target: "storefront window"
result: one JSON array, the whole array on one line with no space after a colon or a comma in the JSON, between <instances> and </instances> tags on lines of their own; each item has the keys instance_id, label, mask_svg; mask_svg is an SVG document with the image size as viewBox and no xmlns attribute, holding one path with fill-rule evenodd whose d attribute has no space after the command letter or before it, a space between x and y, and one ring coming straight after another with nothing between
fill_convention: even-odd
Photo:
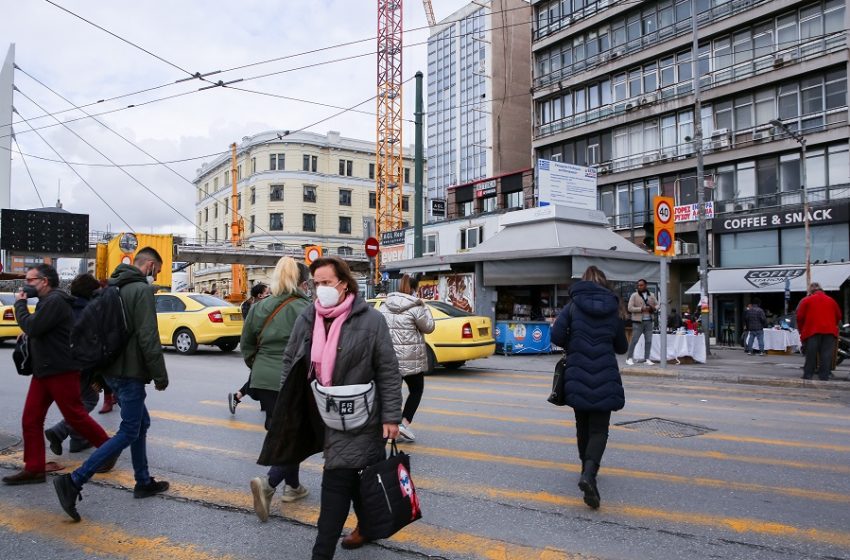
<instances>
[{"instance_id":1,"label":"storefront window","mask_svg":"<svg viewBox=\"0 0 850 560\"><path fill-rule=\"evenodd\" d=\"M814 226L810 228L811 238L811 262L818 261L832 263L850 259L850 239L848 239L846 224L833 224L822 226ZM797 264L805 262L805 228L792 228L781 230L781 264Z\"/></svg>"},{"instance_id":2,"label":"storefront window","mask_svg":"<svg viewBox=\"0 0 850 560\"><path fill-rule=\"evenodd\" d=\"M778 264L778 230L768 230L742 233L726 234L720 236L720 267L739 267L760 266Z\"/></svg>"}]
</instances>

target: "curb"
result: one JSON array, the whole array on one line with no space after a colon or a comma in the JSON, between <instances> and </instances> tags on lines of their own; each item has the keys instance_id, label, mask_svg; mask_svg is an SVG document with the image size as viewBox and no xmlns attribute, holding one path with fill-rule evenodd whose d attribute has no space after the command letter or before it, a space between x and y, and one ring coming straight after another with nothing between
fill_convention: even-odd
<instances>
[{"instance_id":1,"label":"curb","mask_svg":"<svg viewBox=\"0 0 850 560\"><path fill-rule=\"evenodd\" d=\"M689 381L700 380L732 384L736 384L815 389L824 389L850 391L850 384L841 379L829 381L795 379L764 377L726 376L707 373L672 373L656 368L643 368L639 369L623 368L620 374L632 377L648 377L661 378L682 381Z\"/></svg>"}]
</instances>

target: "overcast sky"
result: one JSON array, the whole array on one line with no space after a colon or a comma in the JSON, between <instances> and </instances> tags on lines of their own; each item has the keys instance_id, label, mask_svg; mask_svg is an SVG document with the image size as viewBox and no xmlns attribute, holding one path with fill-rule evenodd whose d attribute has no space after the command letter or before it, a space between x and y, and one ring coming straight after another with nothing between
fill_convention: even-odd
<instances>
[{"instance_id":1,"label":"overcast sky","mask_svg":"<svg viewBox=\"0 0 850 560\"><path fill-rule=\"evenodd\" d=\"M290 58L209 77L229 81L359 55L365 56L238 83L234 86L348 108L375 95L376 73L376 0L199 1L53 0L59 4L188 71L205 73L280 57ZM198 80L172 85L186 74L41 0L0 0L0 58L4 58L10 43L15 43L17 65L78 105L165 84L173 84L155 91L86 108L95 114L200 88ZM161 160L176 160L224 151L244 136L271 129L299 130L336 113L339 109L218 88L97 117ZM79 174L138 232L192 233L192 224L117 169L77 167ZM60 181L62 205L71 212L89 213L91 230L126 230L124 224L66 165L27 157L26 162L47 206L55 205ZM129 172L191 220L195 198L192 185L161 166L129 168ZM427 74L425 44L428 34L421 0L405 0L403 78L412 78L417 69ZM88 118L67 125L117 163L147 163L153 160ZM15 72L15 108L28 120L44 114L24 94L52 113L71 106L22 73ZM309 128L313 132L339 131L343 136L375 141L374 100L358 108L370 114L350 112ZM65 159L76 162L109 163L61 125L39 131ZM12 208L41 207L20 156L12 156ZM50 148L24 123L14 125L22 152L57 160ZM438 22L466 4L468 0L432 0ZM191 180L204 159L173 165L182 177ZM405 89L404 115L412 121L414 92L412 79ZM360 43L295 57L298 53L367 39ZM405 146L413 143L413 124L405 125ZM49 117L32 121L35 128L57 123ZM72 110L57 116L66 120L84 116Z\"/></svg>"}]
</instances>

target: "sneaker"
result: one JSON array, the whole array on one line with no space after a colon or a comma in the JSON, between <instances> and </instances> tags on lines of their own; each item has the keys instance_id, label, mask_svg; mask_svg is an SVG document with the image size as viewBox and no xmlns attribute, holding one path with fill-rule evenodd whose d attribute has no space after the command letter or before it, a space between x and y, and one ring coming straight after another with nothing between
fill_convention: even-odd
<instances>
[{"instance_id":1,"label":"sneaker","mask_svg":"<svg viewBox=\"0 0 850 560\"><path fill-rule=\"evenodd\" d=\"M49 428L43 432L49 444L49 448L52 453L58 456L63 454L62 440L53 430Z\"/></svg>"},{"instance_id":2,"label":"sneaker","mask_svg":"<svg viewBox=\"0 0 850 560\"><path fill-rule=\"evenodd\" d=\"M288 503L294 502L300 500L304 498L309 494L309 490L305 486L299 485L296 489L288 485L285 485L282 497L282 501Z\"/></svg>"},{"instance_id":3,"label":"sneaker","mask_svg":"<svg viewBox=\"0 0 850 560\"><path fill-rule=\"evenodd\" d=\"M643 362L647 365L655 365L655 363L648 359Z\"/></svg>"},{"instance_id":4,"label":"sneaker","mask_svg":"<svg viewBox=\"0 0 850 560\"><path fill-rule=\"evenodd\" d=\"M269 508L271 499L276 489L269 485L267 478L256 477L250 481L250 486L253 497L254 510L261 522L266 522L269 517Z\"/></svg>"},{"instance_id":5,"label":"sneaker","mask_svg":"<svg viewBox=\"0 0 850 560\"><path fill-rule=\"evenodd\" d=\"M82 500L81 490L74 484L70 474L64 474L54 479L54 485L61 507L75 522L79 522L81 518L76 508L76 502Z\"/></svg>"},{"instance_id":6,"label":"sneaker","mask_svg":"<svg viewBox=\"0 0 850 560\"><path fill-rule=\"evenodd\" d=\"M147 484L142 484L137 482L134 488L134 498L140 499L150 497L168 490L170 484L166 481L156 481L152 476Z\"/></svg>"},{"instance_id":7,"label":"sneaker","mask_svg":"<svg viewBox=\"0 0 850 560\"><path fill-rule=\"evenodd\" d=\"M415 434L410 427L403 424L399 424L399 433L402 437L411 442L415 441Z\"/></svg>"},{"instance_id":8,"label":"sneaker","mask_svg":"<svg viewBox=\"0 0 850 560\"><path fill-rule=\"evenodd\" d=\"M625 363L626 363L626 365L632 366L636 364L632 358L628 358Z\"/></svg>"},{"instance_id":9,"label":"sneaker","mask_svg":"<svg viewBox=\"0 0 850 560\"><path fill-rule=\"evenodd\" d=\"M241 402L234 393L229 393L227 398L228 402L228 407L231 414L235 414L237 405Z\"/></svg>"}]
</instances>

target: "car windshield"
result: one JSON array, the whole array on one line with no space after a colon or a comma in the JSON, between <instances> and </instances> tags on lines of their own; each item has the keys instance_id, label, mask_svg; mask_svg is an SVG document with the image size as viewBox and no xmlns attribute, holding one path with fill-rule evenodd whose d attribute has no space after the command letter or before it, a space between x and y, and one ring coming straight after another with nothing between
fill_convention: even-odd
<instances>
[{"instance_id":1,"label":"car windshield","mask_svg":"<svg viewBox=\"0 0 850 560\"><path fill-rule=\"evenodd\" d=\"M4 294L0 294L0 304L4 305L13 305L15 300L15 296L14 294L10 294L2 293Z\"/></svg>"},{"instance_id":2,"label":"car windshield","mask_svg":"<svg viewBox=\"0 0 850 560\"><path fill-rule=\"evenodd\" d=\"M226 301L211 295L203 294L195 294L187 296L191 299L197 302L206 307L220 307L225 306L230 307L234 307L236 306Z\"/></svg>"},{"instance_id":3,"label":"car windshield","mask_svg":"<svg viewBox=\"0 0 850 560\"><path fill-rule=\"evenodd\" d=\"M430 306L447 315L451 317L468 317L473 316L473 314L459 309L451 305L444 302L434 301L427 301L426 303Z\"/></svg>"}]
</instances>

